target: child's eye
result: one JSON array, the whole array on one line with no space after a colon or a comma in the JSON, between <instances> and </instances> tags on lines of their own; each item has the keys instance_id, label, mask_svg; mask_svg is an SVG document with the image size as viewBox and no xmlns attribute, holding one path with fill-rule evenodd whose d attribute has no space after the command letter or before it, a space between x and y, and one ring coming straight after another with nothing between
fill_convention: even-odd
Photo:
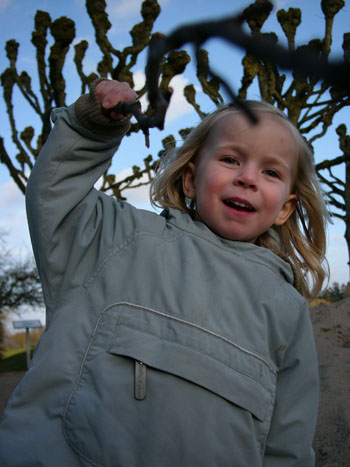
<instances>
[{"instance_id":1,"label":"child's eye","mask_svg":"<svg viewBox=\"0 0 350 467\"><path fill-rule=\"evenodd\" d=\"M280 175L276 170L272 169L268 169L264 171L265 174L271 177L278 178L280 178Z\"/></svg>"},{"instance_id":2,"label":"child's eye","mask_svg":"<svg viewBox=\"0 0 350 467\"><path fill-rule=\"evenodd\" d=\"M221 159L221 160L226 163L231 164L238 164L238 161L234 158L230 156L226 156Z\"/></svg>"}]
</instances>

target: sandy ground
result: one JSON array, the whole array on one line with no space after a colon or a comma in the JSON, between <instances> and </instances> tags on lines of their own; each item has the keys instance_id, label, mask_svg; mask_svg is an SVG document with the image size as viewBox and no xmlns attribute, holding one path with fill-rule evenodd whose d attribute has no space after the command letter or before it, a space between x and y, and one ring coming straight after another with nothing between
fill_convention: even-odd
<instances>
[{"instance_id":1,"label":"sandy ground","mask_svg":"<svg viewBox=\"0 0 350 467\"><path fill-rule=\"evenodd\" d=\"M343 300L330 305L320 305L311 309L311 317L313 325L319 360L321 390L320 399L319 420L314 445L318 467L350 467L350 461L350 296Z\"/></svg>"},{"instance_id":2,"label":"sandy ground","mask_svg":"<svg viewBox=\"0 0 350 467\"><path fill-rule=\"evenodd\" d=\"M317 467L350 467L350 461L350 321L350 296L342 301L329 305L320 305L311 309L311 315L319 358L321 390L320 399L319 419L314 444ZM23 372L0 374L0 419L9 394L23 376Z\"/></svg>"}]
</instances>

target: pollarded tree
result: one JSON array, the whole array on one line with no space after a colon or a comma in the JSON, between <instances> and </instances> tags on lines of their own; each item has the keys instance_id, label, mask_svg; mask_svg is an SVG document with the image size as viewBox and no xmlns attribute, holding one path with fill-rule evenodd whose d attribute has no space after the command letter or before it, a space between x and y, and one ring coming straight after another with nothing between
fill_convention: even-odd
<instances>
[{"instance_id":1,"label":"pollarded tree","mask_svg":"<svg viewBox=\"0 0 350 467\"><path fill-rule=\"evenodd\" d=\"M131 44L120 51L107 37L111 26L106 10L106 0L86 0L86 9L95 31L95 39L101 53L101 60L97 63L96 72L89 75L84 74L84 58L88 49L88 41L82 41L74 46L75 51L74 60L81 85L81 93L86 92L89 84L98 76L104 76L128 82L134 88L133 71L140 56L151 41L153 50L146 71L148 88L135 89L141 98L148 90L150 103L145 112L147 122L142 116L132 126L129 132L147 131L147 125L162 127L171 91L169 87L174 76L182 74L191 60L188 52L179 49L187 44L195 45L196 75L204 94L216 105L223 103L222 90L230 92L230 85L210 70L209 56L204 48L206 40L212 37L223 38L241 46L247 52L242 61L243 73L239 96L244 99L253 83L257 82L261 98L277 106L285 112L311 144L326 134L332 125L334 116L342 109L350 104L349 87L344 87L345 77L334 68L327 68L332 42L332 30L335 16L345 4L343 0L321 0L321 7L325 20L325 31L322 39L315 39L306 44L296 47L296 32L302 20L301 10L294 8L277 11L277 18L288 45L286 50L280 47L281 39L274 33L262 32L264 24L272 12L272 4L266 0L257 0L241 13L225 20L183 27L166 37L153 31L154 23L161 11L157 0L144 0L141 9L142 21L134 26L130 32ZM17 60L19 45L15 40L9 40L5 47L10 66L0 75L3 92L17 154L12 156L7 152L5 141L0 137L1 161L7 166L13 179L24 194L28 174L50 130L49 117L52 107L65 105L66 87L63 71L66 56L75 37L75 23L64 16L53 21L47 12L37 11L32 39L35 48L38 75L37 82L33 84L28 73L17 69ZM102 189L121 199L125 189L149 183L157 166L157 158L150 155L144 160L144 167L133 166L133 175L118 181L113 173L105 173ZM33 142L35 132L31 126L21 131L17 129L14 115L13 94L15 88L19 89L23 97L37 114L41 122L41 131ZM184 95L201 118L205 115L197 101L195 87L192 83L184 88ZM343 45L344 53L344 64L348 64L350 55L350 34L345 32ZM164 139L164 146L175 145L175 138L171 135ZM293 75L287 78L280 68L293 68ZM331 183L332 175L324 176L319 170L321 181ZM344 196L345 212L349 212L348 196ZM349 232L349 217L345 215L344 220ZM329 200L331 204L335 202L330 191ZM250 34L246 33L244 27L248 23ZM53 45L47 50L49 39L53 41ZM179 133L183 137L188 133L186 129ZM332 163L339 159L331 157Z\"/></svg>"}]
</instances>

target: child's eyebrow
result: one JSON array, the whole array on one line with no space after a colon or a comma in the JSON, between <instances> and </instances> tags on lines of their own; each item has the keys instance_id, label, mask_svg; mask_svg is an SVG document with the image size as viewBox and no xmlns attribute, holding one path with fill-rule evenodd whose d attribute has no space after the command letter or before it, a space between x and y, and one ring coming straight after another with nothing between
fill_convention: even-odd
<instances>
[{"instance_id":1,"label":"child's eyebrow","mask_svg":"<svg viewBox=\"0 0 350 467\"><path fill-rule=\"evenodd\" d=\"M272 155L268 155L262 159L264 163L276 165L284 167L287 170L289 170L293 168L289 166L281 157Z\"/></svg>"},{"instance_id":2,"label":"child's eyebrow","mask_svg":"<svg viewBox=\"0 0 350 467\"><path fill-rule=\"evenodd\" d=\"M217 150L234 150L239 152L243 154L245 153L244 147L238 143L234 143L230 142L231 143L227 143L217 144L216 147Z\"/></svg>"},{"instance_id":3,"label":"child's eyebrow","mask_svg":"<svg viewBox=\"0 0 350 467\"><path fill-rule=\"evenodd\" d=\"M272 154L267 154L266 156L262 156L261 160L265 164L270 164L281 167L288 171L294 168L289 166L280 156ZM217 151L223 151L228 150L237 152L244 157L246 156L246 152L245 147L238 143L231 142L229 143L218 144L216 148Z\"/></svg>"}]
</instances>

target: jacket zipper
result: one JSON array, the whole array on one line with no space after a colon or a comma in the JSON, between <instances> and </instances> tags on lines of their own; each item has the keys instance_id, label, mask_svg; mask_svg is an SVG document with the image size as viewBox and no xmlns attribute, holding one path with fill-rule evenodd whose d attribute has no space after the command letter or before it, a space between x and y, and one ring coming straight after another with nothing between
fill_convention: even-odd
<instances>
[{"instance_id":1,"label":"jacket zipper","mask_svg":"<svg viewBox=\"0 0 350 467\"><path fill-rule=\"evenodd\" d=\"M135 361L135 367L134 390L134 396L136 400L144 400L146 397L146 377L147 367L143 362L139 361Z\"/></svg>"}]
</instances>

